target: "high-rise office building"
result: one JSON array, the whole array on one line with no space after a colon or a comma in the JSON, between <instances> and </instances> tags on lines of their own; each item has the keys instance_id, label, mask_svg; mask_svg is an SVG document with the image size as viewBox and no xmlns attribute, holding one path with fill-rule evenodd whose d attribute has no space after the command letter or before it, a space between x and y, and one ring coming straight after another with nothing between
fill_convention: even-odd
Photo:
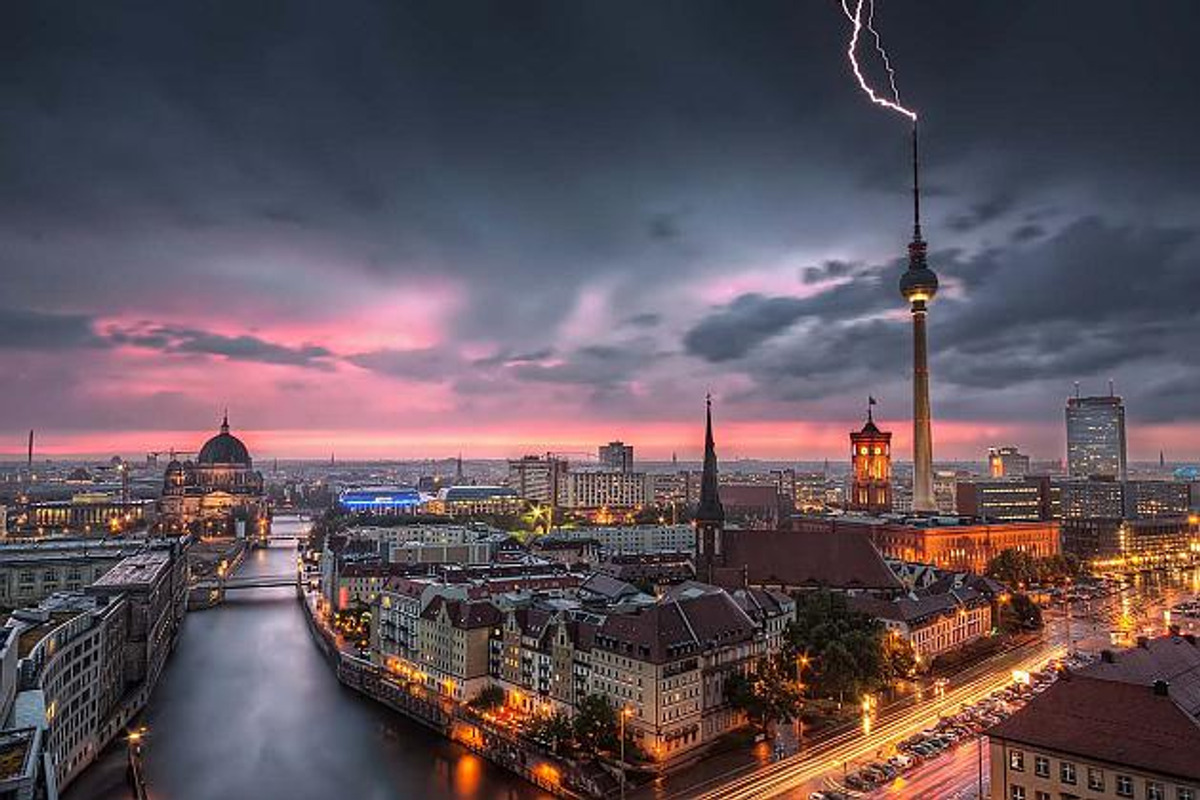
<instances>
[{"instance_id":1,"label":"high-rise office building","mask_svg":"<svg viewBox=\"0 0 1200 800\"><path fill-rule=\"evenodd\" d=\"M1124 480L1126 476L1126 453L1125 412L1122 398L1111 395L1094 397L1073 397L1067 400L1066 413L1068 470L1072 478L1102 477Z\"/></svg>"},{"instance_id":2,"label":"high-rise office building","mask_svg":"<svg viewBox=\"0 0 1200 800\"><path fill-rule=\"evenodd\" d=\"M991 478L1013 477L1023 477L1030 471L1030 457L1020 453L1017 447L1007 446L1009 447L990 448L988 454L988 460Z\"/></svg>"},{"instance_id":3,"label":"high-rise office building","mask_svg":"<svg viewBox=\"0 0 1200 800\"><path fill-rule=\"evenodd\" d=\"M564 490L568 468L568 462L548 455L545 458L533 455L509 461L508 485L517 491L521 498L544 505L558 505L561 501L560 497Z\"/></svg>"},{"instance_id":4,"label":"high-rise office building","mask_svg":"<svg viewBox=\"0 0 1200 800\"><path fill-rule=\"evenodd\" d=\"M634 449L632 445L627 445L620 441L614 441L598 447L598 456L600 465L605 469L627 473L633 471Z\"/></svg>"}]
</instances>

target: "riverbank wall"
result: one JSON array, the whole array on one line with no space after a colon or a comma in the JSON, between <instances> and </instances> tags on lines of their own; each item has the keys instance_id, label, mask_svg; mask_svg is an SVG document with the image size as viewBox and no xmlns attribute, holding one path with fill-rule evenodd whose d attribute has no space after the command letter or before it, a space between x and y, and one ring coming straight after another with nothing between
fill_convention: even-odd
<instances>
[{"instance_id":1,"label":"riverbank wall","mask_svg":"<svg viewBox=\"0 0 1200 800\"><path fill-rule=\"evenodd\" d=\"M341 650L333 633L322 624L311 598L301 590L300 599L307 625L316 645L342 685L463 746L554 796L576 800L591 797L603 797L610 793L611 776L597 768L590 769L534 748L512 734L489 723L466 708L409 681L405 681L370 661Z\"/></svg>"}]
</instances>

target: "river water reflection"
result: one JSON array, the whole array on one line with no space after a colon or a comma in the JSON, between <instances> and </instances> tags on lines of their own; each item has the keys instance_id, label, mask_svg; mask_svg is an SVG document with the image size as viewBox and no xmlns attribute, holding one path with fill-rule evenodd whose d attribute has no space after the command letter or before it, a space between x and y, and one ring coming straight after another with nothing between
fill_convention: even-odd
<instances>
[{"instance_id":1,"label":"river water reflection","mask_svg":"<svg viewBox=\"0 0 1200 800\"><path fill-rule=\"evenodd\" d=\"M547 795L454 744L340 686L312 642L293 589L262 589L237 592L219 608L189 614L181 638L142 720L149 729L146 763L153 800L239 800L243 798L285 798L289 800L382 800L396 798L419 800L529 800ZM66 800L126 800L132 796L125 782L124 744L117 742L68 789ZM281 574L295 569L295 551L289 542L249 555L239 575ZM298 521L280 517L276 531L295 530Z\"/></svg>"}]
</instances>

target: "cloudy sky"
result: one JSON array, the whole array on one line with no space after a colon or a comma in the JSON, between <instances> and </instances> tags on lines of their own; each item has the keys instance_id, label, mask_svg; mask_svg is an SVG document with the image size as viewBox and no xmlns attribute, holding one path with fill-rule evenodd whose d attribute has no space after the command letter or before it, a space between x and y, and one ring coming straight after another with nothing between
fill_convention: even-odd
<instances>
[{"instance_id":1,"label":"cloudy sky","mask_svg":"<svg viewBox=\"0 0 1200 800\"><path fill-rule=\"evenodd\" d=\"M907 452L909 329L896 287L909 228L906 120L870 104L856 88L844 54L850 26L834 0L576 0L100 3L21 0L0 7L0 367L0 452L20 452L27 429L36 427L45 453L106 453L194 447L226 408L258 456L503 456L550 448L576 450L619 436L649 457L696 456L705 391L714 393L722 456L842 457L869 394ZM1060 457L1063 401L1078 380L1086 392L1105 392L1110 377L1128 402L1134 458L1200 456L1200 179L1198 18L1191 1L879 0L875 21L890 49L904 99L922 112L926 235L944 288L930 312L936 456L977 459L988 445L1015 443L1040 458Z\"/></svg>"}]
</instances>

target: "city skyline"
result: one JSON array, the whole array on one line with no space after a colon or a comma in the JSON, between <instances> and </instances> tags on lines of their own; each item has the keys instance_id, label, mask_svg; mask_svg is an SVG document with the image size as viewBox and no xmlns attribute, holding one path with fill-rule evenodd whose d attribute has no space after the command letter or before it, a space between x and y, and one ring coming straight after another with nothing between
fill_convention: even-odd
<instances>
[{"instance_id":1,"label":"city skyline","mask_svg":"<svg viewBox=\"0 0 1200 800\"><path fill-rule=\"evenodd\" d=\"M1078 796L1196 800L1200 793L1200 208L1194 3L835 0L529 0L139 3L8 3L0 17L0 371L0 800L424 798L430 800L1052 799Z\"/></svg>"},{"instance_id":2,"label":"city skyline","mask_svg":"<svg viewBox=\"0 0 1200 800\"><path fill-rule=\"evenodd\" d=\"M844 59L845 19L788 3L746 8L559 10L537 17L482 12L474 21L433 9L360 4L355 18L374 20L370 33L333 11L275 11L239 18L213 10L147 14L115 5L96 15L14 8L11 29L23 31L5 88L3 269L10 289L0 308L0 361L20 389L3 396L2 451L19 458L28 429L38 430L39 453L56 456L187 448L230 406L234 425L264 457L416 457L457 453L496 458L626 439L647 458L698 455L697 400L711 389L731 455L802 460L846 457L845 439L867 394L877 397L901 461L910 458L906 314L894 291L908 236L907 128L855 92ZM909 99L922 110L929 260L945 283L930 324L935 459L981 459L988 447L1013 443L1041 461L1063 457L1062 405L1076 380L1097 395L1113 377L1128 406L1130 459L1192 460L1200 453L1194 362L1196 220L1186 132L1196 66L1186 59L1186 29L1115 4L1091 10L1087 30L1070 24L1070 8L1020 12L928 4L878 8ZM191 29L235 31L224 38L188 37ZM471 53L445 65L445 43Z\"/></svg>"}]
</instances>

